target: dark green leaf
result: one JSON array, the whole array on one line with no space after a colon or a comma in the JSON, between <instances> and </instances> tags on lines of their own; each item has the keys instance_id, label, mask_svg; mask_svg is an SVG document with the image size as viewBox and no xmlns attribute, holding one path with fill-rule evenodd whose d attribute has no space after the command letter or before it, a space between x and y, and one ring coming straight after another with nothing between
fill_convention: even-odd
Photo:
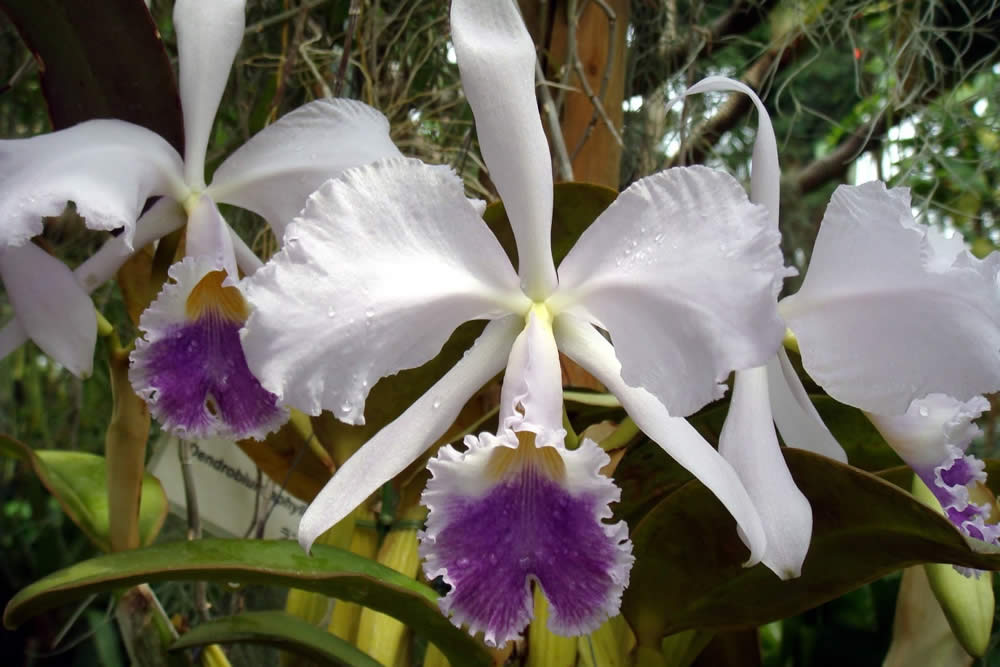
<instances>
[{"instance_id":1,"label":"dark green leaf","mask_svg":"<svg viewBox=\"0 0 1000 667\"><path fill-rule=\"evenodd\" d=\"M5 627L14 628L28 618L59 605L93 594L144 582L195 580L275 585L311 591L362 605L395 617L432 642L456 665L490 665L493 661L483 647L465 632L455 627L439 611L436 604L437 594L427 586L368 559L331 547L315 546L310 557L294 541L204 539L158 545L138 550L112 554L85 561L54 573L21 590L8 604L4 614Z\"/></svg>"},{"instance_id":2,"label":"dark green leaf","mask_svg":"<svg viewBox=\"0 0 1000 667\"><path fill-rule=\"evenodd\" d=\"M909 493L873 475L807 452L787 449L783 451L797 485L810 500L814 515L813 537L801 578L783 582L762 565L743 569L748 552L737 536L734 520L699 481L688 482L668 495L636 525L632 535L636 562L623 603L623 612L642 643L651 644L662 636L685 629L751 626L794 615L903 567L926 562L953 563L981 569L1000 569L1000 549L964 539L947 520L912 497Z\"/></svg>"},{"instance_id":3,"label":"dark green leaf","mask_svg":"<svg viewBox=\"0 0 1000 667\"><path fill-rule=\"evenodd\" d=\"M100 2L81 2L74 0L0 0L0 8L7 13L36 59L53 126L59 130L93 118L116 118L144 126L158 133L179 150L183 149L183 124L174 76L155 25L142 0L104 0Z\"/></svg>"},{"instance_id":4,"label":"dark green leaf","mask_svg":"<svg viewBox=\"0 0 1000 667\"><path fill-rule=\"evenodd\" d=\"M278 611L246 612L245 613L200 624L183 635L170 647L171 651L217 643L222 644L240 642L266 644L297 653L309 658L322 661L326 664L336 664L348 667L381 667L381 664L346 641L297 617Z\"/></svg>"}]
</instances>

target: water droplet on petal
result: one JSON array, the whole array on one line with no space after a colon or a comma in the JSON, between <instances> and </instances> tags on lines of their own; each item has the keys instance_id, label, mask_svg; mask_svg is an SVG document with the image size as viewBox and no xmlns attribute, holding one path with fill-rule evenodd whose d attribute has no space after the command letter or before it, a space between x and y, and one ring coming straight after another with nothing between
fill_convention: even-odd
<instances>
[{"instance_id":1,"label":"water droplet on petal","mask_svg":"<svg viewBox=\"0 0 1000 667\"><path fill-rule=\"evenodd\" d=\"M334 318L336 315L336 310L332 307L330 307L327 311L327 316L330 318Z\"/></svg>"},{"instance_id":2,"label":"water droplet on petal","mask_svg":"<svg viewBox=\"0 0 1000 667\"><path fill-rule=\"evenodd\" d=\"M342 413L347 414L351 412L352 410L352 406L349 402L345 401L342 405L341 403L340 409Z\"/></svg>"},{"instance_id":3,"label":"water droplet on petal","mask_svg":"<svg viewBox=\"0 0 1000 667\"><path fill-rule=\"evenodd\" d=\"M921 406L918 411L921 417L928 417L930 413L930 412L927 406Z\"/></svg>"},{"instance_id":4,"label":"water droplet on petal","mask_svg":"<svg viewBox=\"0 0 1000 667\"><path fill-rule=\"evenodd\" d=\"M438 409L441 405L441 400L439 399L435 399L432 404L432 408L434 409Z\"/></svg>"}]
</instances>

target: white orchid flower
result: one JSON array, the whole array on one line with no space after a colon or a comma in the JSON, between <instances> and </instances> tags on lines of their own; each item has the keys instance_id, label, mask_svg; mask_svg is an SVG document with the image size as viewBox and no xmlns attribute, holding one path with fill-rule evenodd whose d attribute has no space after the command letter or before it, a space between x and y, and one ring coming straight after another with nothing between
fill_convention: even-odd
<instances>
[{"instance_id":1,"label":"white orchid flower","mask_svg":"<svg viewBox=\"0 0 1000 667\"><path fill-rule=\"evenodd\" d=\"M972 438L944 436L939 423L936 438L915 436L930 416L945 424L944 411L964 425L987 408L980 395L1000 390L1000 254L994 252L982 260L971 255L960 238L946 238L940 231L914 221L907 188L888 189L876 180L859 186L840 186L834 193L823 219L807 273L798 292L782 300L778 308L797 340L805 371L835 399L864 410L895 451L921 476L948 511L957 474L947 473L973 458L961 453ZM774 416L786 443L846 461L846 456L814 410L784 351L768 368L773 395L777 395ZM965 534L992 542L996 536L975 530L951 510L948 515ZM962 476L962 487L983 481ZM954 434L955 428L945 425L944 432Z\"/></svg>"},{"instance_id":2,"label":"white orchid flower","mask_svg":"<svg viewBox=\"0 0 1000 667\"><path fill-rule=\"evenodd\" d=\"M839 186L827 208L801 290L779 302L779 312L797 338L806 372L834 398L864 410L889 443L931 488L958 527L970 536L995 542L997 531L982 522L990 514L986 504L968 504L968 494L956 490L983 484L982 464L963 452L971 439L969 422L986 408L978 394L1000 389L1000 292L996 291L1000 255L978 260L967 251L959 238L947 239L939 231L913 221L908 192L875 182L859 186ZM777 445L775 422L786 444L846 462L846 454L823 423L783 349L763 367L737 371L730 410L720 438L720 453L734 465L761 515L768 542L763 562L783 578L799 576L810 543L812 516L808 501L796 487ZM754 152L754 178L750 198L767 205L777 226L779 182L757 167L762 160L777 160L774 139L764 108L751 90L742 84L711 77L687 91L738 90L752 96L762 122Z\"/></svg>"},{"instance_id":3,"label":"white orchid flower","mask_svg":"<svg viewBox=\"0 0 1000 667\"><path fill-rule=\"evenodd\" d=\"M178 42L180 90L185 129L185 155L183 160L163 138L144 128L117 120L94 120L44 136L0 142L0 209L7 218L0 230L0 272L16 312L16 321L0 332L0 356L8 353L29 335L48 353L77 374L90 373L96 332L95 313L86 294L111 277L132 251L187 223L186 258L169 270L172 280L139 321L145 336L132 356L131 381L164 426L187 437L258 437L280 424L285 414L247 369L237 337L246 315L243 299L234 286L238 264L247 274L261 264L222 220L215 201L248 208L264 217L281 240L285 223L299 211L311 191L344 168L400 154L389 138L387 120L360 102L320 99L291 112L252 138L220 165L210 186L204 182L204 162L212 123L245 28L245 0L178 0L173 13ZM124 230L73 273L26 240L41 231L41 216L58 214L70 199L90 228ZM139 220L144 203L153 195L164 197Z\"/></svg>"},{"instance_id":4,"label":"white orchid flower","mask_svg":"<svg viewBox=\"0 0 1000 667\"><path fill-rule=\"evenodd\" d=\"M473 111L484 160L504 202L517 241L518 273L463 191L462 181L449 169L396 158L349 170L317 191L286 231L284 248L241 286L252 308L242 339L250 368L281 401L314 415L327 408L346 423L362 423L366 396L378 379L431 360L459 323L474 319L491 320L473 347L428 392L370 440L342 466L309 507L300 524L299 538L304 548L412 462L446 431L470 396L504 368L499 433L466 438L464 450L446 445L429 465L433 477L422 497L430 512L421 545L427 577L441 576L452 588L440 604L456 623L484 633L487 642L501 645L521 632L532 616L531 581L541 586L551 605L550 629L563 634L587 633L617 611L632 560L625 524L604 524L620 491L598 472L609 458L589 439L572 451L563 444L559 350L580 364L612 391L638 425L722 500L750 548L749 564L758 562L767 545L757 510L732 467L681 417L722 396L729 371L763 364L777 348L785 329L776 314L772 283L785 273L775 230L764 207L751 204L739 184L727 174L700 167L671 169L633 184L589 227L556 271L551 254L552 175L550 157L534 95L534 46L511 0L454 0L451 12L452 37L465 92Z\"/></svg>"}]
</instances>

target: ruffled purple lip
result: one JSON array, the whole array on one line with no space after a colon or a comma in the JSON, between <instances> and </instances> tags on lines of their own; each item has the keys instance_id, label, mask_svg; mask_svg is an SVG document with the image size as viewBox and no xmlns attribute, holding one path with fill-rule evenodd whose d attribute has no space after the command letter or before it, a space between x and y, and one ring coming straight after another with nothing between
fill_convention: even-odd
<instances>
[{"instance_id":1,"label":"ruffled purple lip","mask_svg":"<svg viewBox=\"0 0 1000 667\"><path fill-rule=\"evenodd\" d=\"M986 481L985 465L982 461L971 455L965 455L956 447L948 446L950 457L941 464L932 468L915 469L917 473L939 501L949 520L967 536L1000 546L1000 525L986 523L992 512L990 505L974 503L970 497L970 490Z\"/></svg>"},{"instance_id":2,"label":"ruffled purple lip","mask_svg":"<svg viewBox=\"0 0 1000 667\"><path fill-rule=\"evenodd\" d=\"M169 427L176 428L191 437L203 437L216 434L219 426L224 425L233 437L247 437L278 419L282 414L275 395L264 389L248 368L240 342L239 331L242 325L211 311L193 321L171 327L158 339L150 343L145 351L144 372L149 386L155 391L153 399L154 412L159 420Z\"/></svg>"},{"instance_id":3,"label":"ruffled purple lip","mask_svg":"<svg viewBox=\"0 0 1000 667\"><path fill-rule=\"evenodd\" d=\"M616 611L632 560L625 524L607 525L600 520L609 515L608 501L617 498L617 490L607 478L596 479L584 491L572 494L560 480L552 479L541 466L529 464L495 482L484 494L472 496L441 490L456 473L442 467L431 467L435 474L425 494L435 496L422 546L428 576L443 575L452 590L441 602L442 610L474 632L482 630L488 643L501 645L520 634L531 619L533 609L532 582L541 587L550 605L549 629L558 634L573 635L590 632ZM468 463L457 462L462 469Z\"/></svg>"}]
</instances>

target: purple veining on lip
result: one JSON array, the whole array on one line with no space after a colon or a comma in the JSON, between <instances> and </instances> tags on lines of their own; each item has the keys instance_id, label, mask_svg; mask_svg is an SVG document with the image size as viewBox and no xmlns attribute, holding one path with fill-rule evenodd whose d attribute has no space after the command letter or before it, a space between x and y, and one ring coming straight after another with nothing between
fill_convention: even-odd
<instances>
[{"instance_id":1,"label":"purple veining on lip","mask_svg":"<svg viewBox=\"0 0 1000 667\"><path fill-rule=\"evenodd\" d=\"M588 632L605 618L609 598L620 596L621 541L625 539L624 530L611 530L598 519L609 501L599 494L574 495L530 464L494 486L484 496L475 498L452 495L439 507L431 508L450 517L448 523L425 548L438 567L448 571L444 578L453 587L441 606L475 628L481 628L501 644L520 633L529 622L533 608L530 580L539 582L550 604L551 626L572 632Z\"/></svg>"},{"instance_id":2,"label":"purple veining on lip","mask_svg":"<svg viewBox=\"0 0 1000 667\"><path fill-rule=\"evenodd\" d=\"M276 396L265 390L249 370L239 338L241 323L210 313L196 320L171 327L158 339L149 344L143 354L143 372L147 384L156 392L151 404L155 416L166 425L182 430L189 438L216 435L219 420L227 427L232 437L247 437L278 418L281 413Z\"/></svg>"}]
</instances>

